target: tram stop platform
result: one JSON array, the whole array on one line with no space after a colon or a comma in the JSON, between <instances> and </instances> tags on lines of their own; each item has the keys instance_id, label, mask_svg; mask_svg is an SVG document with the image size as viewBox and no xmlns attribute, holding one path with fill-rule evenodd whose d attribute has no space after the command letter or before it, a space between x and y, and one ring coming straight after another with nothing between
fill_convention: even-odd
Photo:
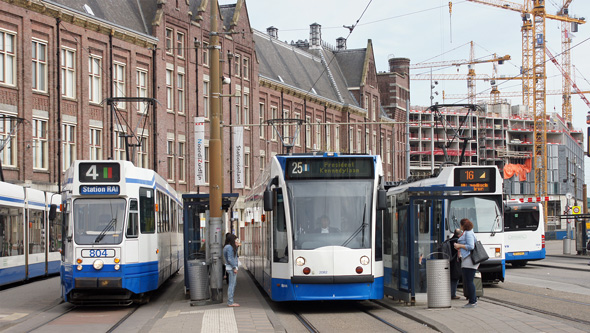
<instances>
[{"instance_id":1,"label":"tram stop platform","mask_svg":"<svg viewBox=\"0 0 590 333\"><path fill-rule=\"evenodd\" d=\"M234 298L241 307L228 307L226 303L227 299L227 284L223 281L224 293L224 302L218 304L198 306L191 306L190 298L184 291L184 277L183 270L171 278L166 291L158 302L151 302L139 308L133 316L134 321L127 321L113 331L116 332L159 332L170 333L193 332L213 333L218 332L289 332L289 328L284 326L268 304L248 272L240 266ZM413 306L388 298L382 300L389 308L425 325L423 331L430 329L434 331L447 332L584 332L585 330L537 313L486 301L485 294L476 308L463 309L466 299L452 300L451 308L428 308L426 302L419 301ZM547 256L563 256L561 241L546 241ZM587 269L590 273L590 266L585 265L579 269ZM166 305L155 305L162 302Z\"/></svg>"}]
</instances>

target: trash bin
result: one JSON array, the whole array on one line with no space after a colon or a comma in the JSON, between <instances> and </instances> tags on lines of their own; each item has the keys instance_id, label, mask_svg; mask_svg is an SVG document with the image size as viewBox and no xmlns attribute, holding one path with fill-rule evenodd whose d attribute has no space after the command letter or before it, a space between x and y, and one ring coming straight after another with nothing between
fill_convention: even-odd
<instances>
[{"instance_id":1,"label":"trash bin","mask_svg":"<svg viewBox=\"0 0 590 333\"><path fill-rule=\"evenodd\" d=\"M427 288L427 300L428 308L438 308L451 307L450 273L450 264L448 259L428 259L426 262Z\"/></svg>"},{"instance_id":2,"label":"trash bin","mask_svg":"<svg viewBox=\"0 0 590 333\"><path fill-rule=\"evenodd\" d=\"M563 254L567 254L567 255L571 254L571 239L567 238L569 237L567 236L563 238Z\"/></svg>"},{"instance_id":3,"label":"trash bin","mask_svg":"<svg viewBox=\"0 0 590 333\"><path fill-rule=\"evenodd\" d=\"M189 285L190 297L192 301L204 300L209 298L209 292L208 265L204 259L194 259L192 260L187 260L189 279Z\"/></svg>"}]
</instances>

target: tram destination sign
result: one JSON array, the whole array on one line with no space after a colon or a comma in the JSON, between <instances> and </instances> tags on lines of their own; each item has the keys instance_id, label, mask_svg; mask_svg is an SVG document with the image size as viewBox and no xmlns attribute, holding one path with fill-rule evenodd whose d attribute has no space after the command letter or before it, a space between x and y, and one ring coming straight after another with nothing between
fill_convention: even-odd
<instances>
[{"instance_id":1,"label":"tram destination sign","mask_svg":"<svg viewBox=\"0 0 590 333\"><path fill-rule=\"evenodd\" d=\"M120 181L120 164L107 162L97 163L86 162L79 164L79 181L82 183L112 183Z\"/></svg>"},{"instance_id":2,"label":"tram destination sign","mask_svg":"<svg viewBox=\"0 0 590 333\"><path fill-rule=\"evenodd\" d=\"M469 187L473 187L474 192L496 192L496 175L495 168L470 168L455 168L454 173L454 186Z\"/></svg>"},{"instance_id":3,"label":"tram destination sign","mask_svg":"<svg viewBox=\"0 0 590 333\"><path fill-rule=\"evenodd\" d=\"M286 168L286 179L290 180L299 179L370 179L374 177L374 162L372 158L345 158L291 158L287 159Z\"/></svg>"}]
</instances>

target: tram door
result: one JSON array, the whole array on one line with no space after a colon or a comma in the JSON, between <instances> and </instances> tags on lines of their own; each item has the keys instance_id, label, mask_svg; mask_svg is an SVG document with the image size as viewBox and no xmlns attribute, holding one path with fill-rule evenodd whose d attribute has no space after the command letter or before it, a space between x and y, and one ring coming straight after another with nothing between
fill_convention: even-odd
<instances>
[{"instance_id":1,"label":"tram door","mask_svg":"<svg viewBox=\"0 0 590 333\"><path fill-rule=\"evenodd\" d=\"M388 212L384 219L384 283L385 293L401 300L412 301L416 293L426 293L426 260L430 258L436 258L439 246L443 239L444 228L443 221L443 201L439 199L429 199L409 198L406 192L388 197Z\"/></svg>"}]
</instances>

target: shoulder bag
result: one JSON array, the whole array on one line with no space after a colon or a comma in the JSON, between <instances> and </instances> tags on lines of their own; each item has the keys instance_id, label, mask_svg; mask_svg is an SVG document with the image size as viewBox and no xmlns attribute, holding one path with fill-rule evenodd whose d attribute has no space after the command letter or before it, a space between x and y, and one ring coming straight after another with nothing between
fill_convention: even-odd
<instances>
[{"instance_id":1,"label":"shoulder bag","mask_svg":"<svg viewBox=\"0 0 590 333\"><path fill-rule=\"evenodd\" d=\"M474 264L478 264L489 259L489 257L486 252L484 247L480 241L476 240L474 244L475 244L470 256Z\"/></svg>"}]
</instances>

